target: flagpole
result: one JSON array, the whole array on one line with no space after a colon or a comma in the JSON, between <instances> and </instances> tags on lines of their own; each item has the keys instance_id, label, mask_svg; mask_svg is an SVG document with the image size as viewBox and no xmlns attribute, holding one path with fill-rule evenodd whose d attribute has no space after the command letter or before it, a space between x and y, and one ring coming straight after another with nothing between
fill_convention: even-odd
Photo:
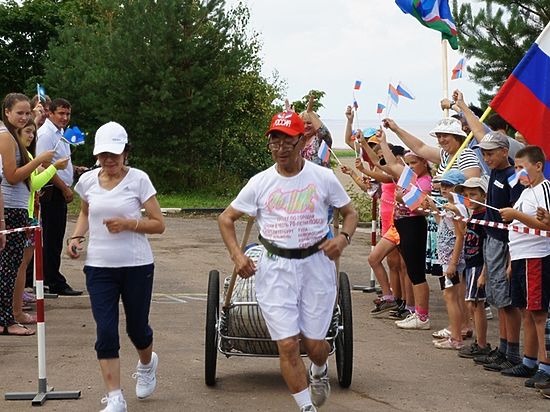
<instances>
[{"instance_id":1,"label":"flagpole","mask_svg":"<svg viewBox=\"0 0 550 412\"><path fill-rule=\"evenodd\" d=\"M448 99L449 94L448 89L449 89L448 66L448 42L446 39L442 39L442 76L443 84L442 82L443 92L443 98ZM444 109L444 116L449 118L449 109Z\"/></svg>"},{"instance_id":2,"label":"flagpole","mask_svg":"<svg viewBox=\"0 0 550 412\"><path fill-rule=\"evenodd\" d=\"M330 152L334 157L337 161L340 166L342 166L342 164L338 157L336 155L331 148L327 145L328 148Z\"/></svg>"},{"instance_id":3,"label":"flagpole","mask_svg":"<svg viewBox=\"0 0 550 412\"><path fill-rule=\"evenodd\" d=\"M469 144L473 137L473 132L470 132L467 137L458 150L453 156L450 161L447 165L444 171L444 173L450 170L452 166L460 154ZM492 109L489 105L479 120L483 123L484 121L490 113Z\"/></svg>"}]
</instances>

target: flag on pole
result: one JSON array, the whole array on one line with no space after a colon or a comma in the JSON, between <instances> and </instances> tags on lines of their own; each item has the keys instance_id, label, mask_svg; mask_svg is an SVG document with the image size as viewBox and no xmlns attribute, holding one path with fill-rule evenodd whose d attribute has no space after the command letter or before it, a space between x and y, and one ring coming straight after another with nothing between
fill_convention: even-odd
<instances>
[{"instance_id":1,"label":"flag on pole","mask_svg":"<svg viewBox=\"0 0 550 412\"><path fill-rule=\"evenodd\" d=\"M328 163L330 159L330 152L329 147L326 142L323 139L320 145L318 152L318 156L324 163Z\"/></svg>"},{"instance_id":2,"label":"flag on pole","mask_svg":"<svg viewBox=\"0 0 550 412\"><path fill-rule=\"evenodd\" d=\"M530 144L540 146L545 153L547 158L550 158L550 23L546 27L508 78L490 104L491 108L498 112L504 119L523 135Z\"/></svg>"},{"instance_id":3,"label":"flag on pole","mask_svg":"<svg viewBox=\"0 0 550 412\"><path fill-rule=\"evenodd\" d=\"M358 108L359 108L357 100L354 98L353 102L353 106L356 111Z\"/></svg>"},{"instance_id":4,"label":"flag on pole","mask_svg":"<svg viewBox=\"0 0 550 412\"><path fill-rule=\"evenodd\" d=\"M414 100L415 98L413 95L405 85L400 81L398 84L397 89L396 89L399 95L409 99Z\"/></svg>"},{"instance_id":5,"label":"flag on pole","mask_svg":"<svg viewBox=\"0 0 550 412\"><path fill-rule=\"evenodd\" d=\"M518 182L520 182L525 185L529 185L529 177L527 172L525 169L521 169L515 173L508 178L508 182L510 186L512 188L516 186Z\"/></svg>"},{"instance_id":6,"label":"flag on pole","mask_svg":"<svg viewBox=\"0 0 550 412\"><path fill-rule=\"evenodd\" d=\"M452 70L452 73L451 80L454 80L459 79L463 77L463 72L465 64L465 59L461 58L457 64Z\"/></svg>"},{"instance_id":7,"label":"flag on pole","mask_svg":"<svg viewBox=\"0 0 550 412\"><path fill-rule=\"evenodd\" d=\"M46 97L46 92L44 87L38 83L37 84L37 90L38 102L43 101L45 102L46 100L45 95Z\"/></svg>"},{"instance_id":8,"label":"flag on pole","mask_svg":"<svg viewBox=\"0 0 550 412\"><path fill-rule=\"evenodd\" d=\"M80 131L80 129L76 126L71 127L73 128L66 128L61 138L63 140L68 144L77 146L85 143L85 137L84 133Z\"/></svg>"},{"instance_id":9,"label":"flag on pole","mask_svg":"<svg viewBox=\"0 0 550 412\"><path fill-rule=\"evenodd\" d=\"M423 25L427 27L441 32L443 39L447 39L454 50L458 49L457 29L447 0L395 0L395 2L405 14L409 14L413 16Z\"/></svg>"},{"instance_id":10,"label":"flag on pole","mask_svg":"<svg viewBox=\"0 0 550 412\"><path fill-rule=\"evenodd\" d=\"M385 108L385 105L384 105L380 103L377 104L377 109L376 113L379 114L381 114Z\"/></svg>"},{"instance_id":11,"label":"flag on pole","mask_svg":"<svg viewBox=\"0 0 550 412\"><path fill-rule=\"evenodd\" d=\"M354 90L360 90L361 86L361 84L362 82L358 80L356 80L354 86Z\"/></svg>"},{"instance_id":12,"label":"flag on pole","mask_svg":"<svg viewBox=\"0 0 550 412\"><path fill-rule=\"evenodd\" d=\"M402 197L403 201L410 210L414 210L420 207L426 196L427 195L415 186L411 186L410 190Z\"/></svg>"},{"instance_id":13,"label":"flag on pole","mask_svg":"<svg viewBox=\"0 0 550 412\"><path fill-rule=\"evenodd\" d=\"M466 206L464 207L470 208L472 207L472 203L470 200L470 198L464 196L457 193L451 192L453 198L453 202L456 204L460 204Z\"/></svg>"},{"instance_id":14,"label":"flag on pole","mask_svg":"<svg viewBox=\"0 0 550 412\"><path fill-rule=\"evenodd\" d=\"M414 172L409 166L405 165L399 179L396 185L406 190L407 189L417 181L417 176Z\"/></svg>"},{"instance_id":15,"label":"flag on pole","mask_svg":"<svg viewBox=\"0 0 550 412\"><path fill-rule=\"evenodd\" d=\"M399 100L399 94L396 88L391 84L389 84L388 92L390 97L395 104L396 105L398 104Z\"/></svg>"}]
</instances>

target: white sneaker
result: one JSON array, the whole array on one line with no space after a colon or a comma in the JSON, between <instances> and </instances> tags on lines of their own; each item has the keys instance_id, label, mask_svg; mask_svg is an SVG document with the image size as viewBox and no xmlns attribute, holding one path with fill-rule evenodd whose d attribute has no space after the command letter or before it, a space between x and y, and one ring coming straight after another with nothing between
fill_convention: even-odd
<instances>
[{"instance_id":1,"label":"white sneaker","mask_svg":"<svg viewBox=\"0 0 550 412\"><path fill-rule=\"evenodd\" d=\"M119 396L110 397L106 396L101 399L101 404L107 404L107 406L99 412L127 412L127 406L126 402L123 397L124 396L119 395Z\"/></svg>"},{"instance_id":2,"label":"white sneaker","mask_svg":"<svg viewBox=\"0 0 550 412\"><path fill-rule=\"evenodd\" d=\"M158 357L156 353L152 351L151 363L151 367L145 367L139 360L137 366L136 371L132 376L132 378L136 379L136 396L140 399L144 399L151 395L154 391L156 387L156 371L158 363Z\"/></svg>"},{"instance_id":3,"label":"white sneaker","mask_svg":"<svg viewBox=\"0 0 550 412\"><path fill-rule=\"evenodd\" d=\"M304 407L300 408L300 412L317 412L317 410L314 405L309 404L311 405L302 406Z\"/></svg>"},{"instance_id":4,"label":"white sneaker","mask_svg":"<svg viewBox=\"0 0 550 412\"><path fill-rule=\"evenodd\" d=\"M493 319L494 317L490 306L486 306L488 307L485 307L486 319L489 320Z\"/></svg>"},{"instance_id":5,"label":"white sneaker","mask_svg":"<svg viewBox=\"0 0 550 412\"><path fill-rule=\"evenodd\" d=\"M323 405L329 396L331 391L328 374L328 366L327 364L324 374L320 376L313 375L311 371L311 365L309 371L309 389L312 402L315 407L319 407ZM315 411L315 409L312 410Z\"/></svg>"},{"instance_id":6,"label":"white sneaker","mask_svg":"<svg viewBox=\"0 0 550 412\"><path fill-rule=\"evenodd\" d=\"M401 321L396 322L397 327L404 329L409 329L430 330L430 322L429 318L423 321L418 317L416 313L411 315L405 319Z\"/></svg>"}]
</instances>

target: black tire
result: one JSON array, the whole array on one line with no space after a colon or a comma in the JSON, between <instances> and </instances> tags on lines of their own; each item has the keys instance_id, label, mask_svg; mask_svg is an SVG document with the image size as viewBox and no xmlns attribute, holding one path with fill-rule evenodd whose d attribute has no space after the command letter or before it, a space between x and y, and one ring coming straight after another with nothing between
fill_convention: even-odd
<instances>
[{"instance_id":1,"label":"black tire","mask_svg":"<svg viewBox=\"0 0 550 412\"><path fill-rule=\"evenodd\" d=\"M339 322L342 328L339 332L335 342L336 348L336 362L339 385L343 388L347 388L351 385L353 369L353 330L352 305L349 278L346 273L340 271L339 282L338 302L340 309L340 314L341 318Z\"/></svg>"},{"instance_id":2,"label":"black tire","mask_svg":"<svg viewBox=\"0 0 550 412\"><path fill-rule=\"evenodd\" d=\"M211 386L215 385L216 381L217 352L218 340L217 322L219 314L219 306L220 296L219 292L220 284L219 278L220 276L218 270L213 270L209 272L208 285L207 306L206 317L205 353L205 381L206 385Z\"/></svg>"}]
</instances>

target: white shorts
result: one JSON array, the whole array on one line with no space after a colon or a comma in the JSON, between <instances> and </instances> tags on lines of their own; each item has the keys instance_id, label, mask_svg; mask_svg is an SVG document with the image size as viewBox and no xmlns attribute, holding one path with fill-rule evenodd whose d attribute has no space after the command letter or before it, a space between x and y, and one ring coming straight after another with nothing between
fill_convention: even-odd
<instances>
[{"instance_id":1,"label":"white shorts","mask_svg":"<svg viewBox=\"0 0 550 412\"><path fill-rule=\"evenodd\" d=\"M322 251L303 259L288 259L272 255L265 251L258 261L256 276L256 296L272 339L276 341L301 334L308 339L325 340L333 314L336 296L336 273L335 264Z\"/></svg>"}]
</instances>

